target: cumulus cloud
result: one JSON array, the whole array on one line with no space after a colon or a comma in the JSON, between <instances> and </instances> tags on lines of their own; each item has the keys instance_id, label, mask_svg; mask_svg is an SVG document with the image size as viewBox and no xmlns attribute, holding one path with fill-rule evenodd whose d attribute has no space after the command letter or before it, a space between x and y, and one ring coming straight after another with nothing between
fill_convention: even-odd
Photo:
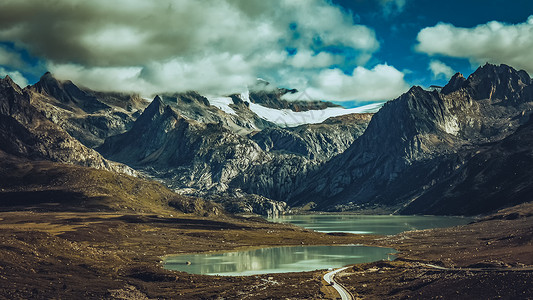
<instances>
[{"instance_id":1,"label":"cumulus cloud","mask_svg":"<svg viewBox=\"0 0 533 300\"><path fill-rule=\"evenodd\" d=\"M312 80L309 88L299 93L286 95L286 98L290 100L301 99L327 99L328 95L334 95L336 99L343 101L364 99L368 101L376 101L389 100L395 98L408 89L408 86L404 80L404 74L393 67L385 64L380 64L371 69L360 67L355 68L352 74L346 74L338 69L328 69L321 72L315 77Z\"/></svg>"},{"instance_id":2,"label":"cumulus cloud","mask_svg":"<svg viewBox=\"0 0 533 300\"><path fill-rule=\"evenodd\" d=\"M15 52L4 47L0 46L0 65L10 67L20 68L24 66L24 61L19 53Z\"/></svg>"},{"instance_id":3,"label":"cumulus cloud","mask_svg":"<svg viewBox=\"0 0 533 300\"><path fill-rule=\"evenodd\" d=\"M11 71L6 69L2 67L0 67L0 77L3 78L7 75L16 83L20 86L23 87L24 87L28 85L28 82L26 78L18 71Z\"/></svg>"},{"instance_id":4,"label":"cumulus cloud","mask_svg":"<svg viewBox=\"0 0 533 300\"><path fill-rule=\"evenodd\" d=\"M418 44L416 47L417 51L426 53L430 55L443 55L452 57L465 58L469 59L473 64L478 64L486 62L495 63L504 63L527 71L533 74L533 29L533 16L530 16L526 22L517 24L509 24L493 21L470 28L460 28L450 24L440 23L435 26L422 29L417 36Z\"/></svg>"},{"instance_id":5,"label":"cumulus cloud","mask_svg":"<svg viewBox=\"0 0 533 300\"><path fill-rule=\"evenodd\" d=\"M380 47L373 29L354 23L352 16L327 0L285 0L273 1L253 0L162 0L158 1L138 0L56 0L53 5L45 1L18 0L0 2L0 41L8 41L45 61L48 69L61 79L68 79L90 88L101 90L134 91L144 94L193 90L213 94L221 94L239 91L254 83L256 77L263 77L277 85L289 86L303 90L310 86L323 70L346 63L364 65ZM349 49L352 55L332 54L331 48ZM396 7L403 7L405 0L382 0ZM329 95L322 93L323 99L338 100L339 92Z\"/></svg>"},{"instance_id":6,"label":"cumulus cloud","mask_svg":"<svg viewBox=\"0 0 533 300\"><path fill-rule=\"evenodd\" d=\"M438 60L431 60L428 69L432 72L435 79L442 77L445 79L448 79L452 77L456 72L449 66L442 62Z\"/></svg>"}]
</instances>

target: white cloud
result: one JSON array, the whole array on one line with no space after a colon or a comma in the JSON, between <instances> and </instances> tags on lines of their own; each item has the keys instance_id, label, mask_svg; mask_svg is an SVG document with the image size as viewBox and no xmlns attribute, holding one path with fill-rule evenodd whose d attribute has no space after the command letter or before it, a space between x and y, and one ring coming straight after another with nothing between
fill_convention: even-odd
<instances>
[{"instance_id":1,"label":"white cloud","mask_svg":"<svg viewBox=\"0 0 533 300\"><path fill-rule=\"evenodd\" d=\"M321 52L315 55L312 51L308 50L299 51L293 56L288 59L288 63L292 66L296 68L322 68L327 67L333 64L340 60L329 53Z\"/></svg>"},{"instance_id":2,"label":"white cloud","mask_svg":"<svg viewBox=\"0 0 533 300\"><path fill-rule=\"evenodd\" d=\"M448 79L452 77L456 72L449 66L442 62L438 60L431 60L428 69L432 72L435 79L440 77L444 77L444 79Z\"/></svg>"},{"instance_id":3,"label":"white cloud","mask_svg":"<svg viewBox=\"0 0 533 300\"><path fill-rule=\"evenodd\" d=\"M23 66L24 62L19 53L13 51L0 46L0 65L8 67L12 67L19 68Z\"/></svg>"},{"instance_id":4,"label":"white cloud","mask_svg":"<svg viewBox=\"0 0 533 300\"><path fill-rule=\"evenodd\" d=\"M26 78L18 71L10 71L2 67L0 67L0 77L4 78L7 75L16 83L21 87L23 88L27 86L28 84L28 82Z\"/></svg>"},{"instance_id":5,"label":"white cloud","mask_svg":"<svg viewBox=\"0 0 533 300\"><path fill-rule=\"evenodd\" d=\"M59 79L69 79L81 85L98 90L133 91L146 95L164 92L179 92L194 90L204 93L221 95L243 91L259 77L265 78L275 85L313 91L314 96L327 100L358 99L363 100L388 99L404 89L403 74L392 67L379 65L371 70L358 66L351 75L338 74L330 67L347 63L364 66L380 47L373 29L354 23L351 14L334 5L328 0L283 0L275 1L253 0L113 0L56 0L52 6L45 1L19 0L0 2L0 41L9 41L44 60L49 70ZM356 57L328 53L327 47L350 48ZM383 0L383 5L403 9L406 0ZM327 85L335 77L337 81L333 86ZM297 49L295 54L287 49ZM378 85L380 90L371 90Z\"/></svg>"},{"instance_id":6,"label":"white cloud","mask_svg":"<svg viewBox=\"0 0 533 300\"><path fill-rule=\"evenodd\" d=\"M286 95L287 100L324 99L328 99L342 101L354 100L365 101L376 101L389 100L397 97L408 89L408 85L404 80L404 74L393 67L386 65L376 65L373 69L367 69L363 67L358 67L354 69L353 73L348 75L337 69L329 69L321 71L318 75L313 78L308 88L300 93Z\"/></svg>"},{"instance_id":7,"label":"white cloud","mask_svg":"<svg viewBox=\"0 0 533 300\"><path fill-rule=\"evenodd\" d=\"M508 64L516 68L523 69L533 74L533 16L530 16L526 22L517 24L507 24L493 21L470 28L460 28L450 24L440 23L435 26L422 29L418 34L417 39L419 43L416 48L419 52L423 52L432 55L443 55L452 57L465 58L469 59L473 64L478 64L487 62L499 64L500 63Z\"/></svg>"}]
</instances>

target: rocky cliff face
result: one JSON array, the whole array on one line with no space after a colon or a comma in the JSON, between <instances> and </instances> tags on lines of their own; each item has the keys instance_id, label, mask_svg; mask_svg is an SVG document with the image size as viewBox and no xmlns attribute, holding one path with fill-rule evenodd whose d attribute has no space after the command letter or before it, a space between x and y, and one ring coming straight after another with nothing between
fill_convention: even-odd
<instances>
[{"instance_id":1,"label":"rocky cliff face","mask_svg":"<svg viewBox=\"0 0 533 300\"><path fill-rule=\"evenodd\" d=\"M148 105L147 101L136 95L113 93L96 92L78 87L70 81L60 81L54 78L52 74L46 72L36 84L26 89L32 100L32 104L40 110L47 118L60 126L85 145L92 148L102 144L106 137L122 133L129 129L140 112Z\"/></svg>"},{"instance_id":2,"label":"rocky cliff face","mask_svg":"<svg viewBox=\"0 0 533 300\"><path fill-rule=\"evenodd\" d=\"M438 184L442 179L458 176L458 170L471 159L484 144L498 142L514 133L518 127L526 122L533 106L531 95L531 79L523 73L504 65L499 66L487 65L480 68L466 80L460 75L454 76L448 85L443 88L441 93L435 91L431 92L415 87L397 99L389 102L373 117L365 133L342 154L334 158L321 169L308 177L307 184L294 195L292 204L302 204L309 201L319 202L318 209L351 209L371 205L384 205L399 211L405 210ZM408 212L443 213L437 209L423 209L419 207ZM425 203L431 207L429 199Z\"/></svg>"},{"instance_id":3,"label":"rocky cliff face","mask_svg":"<svg viewBox=\"0 0 533 300\"><path fill-rule=\"evenodd\" d=\"M320 124L309 124L286 128L268 128L251 135L251 139L255 141L262 149L269 152L290 153L299 155L312 160L316 160L321 162L326 161L343 152L353 143L355 139L362 135L371 119L373 114L351 114L327 119L327 120Z\"/></svg>"},{"instance_id":4,"label":"rocky cliff face","mask_svg":"<svg viewBox=\"0 0 533 300\"><path fill-rule=\"evenodd\" d=\"M235 201L223 201L230 204L232 208L240 207L246 212L277 214L287 206L270 199L282 200L292 192L300 175L313 169L321 162L342 151L363 131L372 115L355 116L332 119L320 125L312 125L291 129L270 128L255 134L247 135L224 122L230 117L214 107L207 106L195 96L188 105L179 100L156 97L134 124L131 130L123 134L108 138L98 150L110 159L125 163L161 180L171 187L185 194L206 197L223 194L232 195L244 204L235 206ZM263 142L260 147L256 141L258 133L266 141L275 144L275 147L269 147ZM234 109L246 111L245 102L234 101ZM276 134L280 131L290 136L290 142L286 143ZM192 108L196 108L196 116L191 115ZM218 117L218 123L207 122ZM249 194L245 197L235 196L244 193ZM234 120L238 120L243 115L236 115ZM233 122L239 128L243 128Z\"/></svg>"},{"instance_id":5,"label":"rocky cliff face","mask_svg":"<svg viewBox=\"0 0 533 300\"><path fill-rule=\"evenodd\" d=\"M274 124L260 118L255 114L249 110L248 106L237 96L232 96L233 104L230 105L233 113L229 114L210 104L209 100L205 97L195 92L187 92L168 95L162 95L161 99L165 104L169 106L184 118L202 123L215 123L220 125L226 129L241 135L245 135L251 132L274 126Z\"/></svg>"},{"instance_id":6,"label":"rocky cliff face","mask_svg":"<svg viewBox=\"0 0 533 300\"><path fill-rule=\"evenodd\" d=\"M58 126L44 117L34 105L30 94L16 85L10 78L0 79L0 150L12 155L36 160L41 159L103 169L132 175L136 173L130 168L124 165L108 161L95 151L86 147Z\"/></svg>"}]
</instances>

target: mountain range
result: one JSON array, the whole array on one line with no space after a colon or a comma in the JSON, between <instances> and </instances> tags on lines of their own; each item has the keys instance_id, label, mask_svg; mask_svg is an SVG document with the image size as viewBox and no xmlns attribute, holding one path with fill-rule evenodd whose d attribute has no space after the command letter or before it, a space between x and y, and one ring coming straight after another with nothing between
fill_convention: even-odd
<instances>
[{"instance_id":1,"label":"mountain range","mask_svg":"<svg viewBox=\"0 0 533 300\"><path fill-rule=\"evenodd\" d=\"M135 94L99 92L80 87L70 81L60 81L48 72L35 84L22 89L8 77L0 81L0 149L5 155L31 161L46 161L101 169L105 171L156 179L179 194L220 202L229 212L250 212L268 215L283 213L292 208L334 211L357 210L406 214L428 214L471 215L487 213L503 207L530 201L533 194L533 145L531 113L533 106L533 83L528 74L505 65L486 64L466 78L458 72L442 90L429 91L416 86L396 99L379 106L348 110L325 101L284 101L284 95L297 92L289 89L274 89L262 82L248 92L220 97L205 97L194 91L176 94L162 94L149 101Z\"/></svg>"}]
</instances>

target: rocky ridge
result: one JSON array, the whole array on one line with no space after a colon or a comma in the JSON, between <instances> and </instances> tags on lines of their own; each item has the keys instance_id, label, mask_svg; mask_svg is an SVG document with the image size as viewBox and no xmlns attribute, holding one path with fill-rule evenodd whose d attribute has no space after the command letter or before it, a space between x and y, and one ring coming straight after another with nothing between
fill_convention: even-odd
<instances>
[{"instance_id":1,"label":"rocky ridge","mask_svg":"<svg viewBox=\"0 0 533 300\"><path fill-rule=\"evenodd\" d=\"M98 150L110 159L122 162L142 171L150 176L161 180L170 187L185 194L222 200L221 193L241 200L244 213L249 211L246 205L258 214L272 210L271 214L277 214L279 209L285 209L286 205L278 202L291 192L300 175L315 168L321 163L347 148L352 141L363 132L372 115L368 114L357 117L345 117L333 118L322 124L306 125L295 128L282 129L272 124L265 124L272 127L248 134L236 130L219 119L217 123L211 122L215 116L229 117L217 108L216 114L201 101L190 101L194 105L183 105L181 101L170 100L166 97L156 97L134 124L131 130L123 134L108 138ZM235 96L234 105L235 110L247 111L246 105ZM190 114L190 107L198 108L204 105L204 111L196 110L202 117L194 119ZM258 205L258 201L262 203L269 202L267 210L264 204ZM267 146L266 141L275 147Z\"/></svg>"},{"instance_id":2,"label":"rocky ridge","mask_svg":"<svg viewBox=\"0 0 533 300\"><path fill-rule=\"evenodd\" d=\"M440 183L446 180L453 185L446 190L455 190L462 181L462 175L471 163L474 156L488 143L496 143L514 134L520 126L527 122L533 106L531 78L524 72L515 70L505 65L496 66L488 64L480 68L466 79L457 73L440 93L436 91L429 92L415 86L397 99L388 102L372 119L365 133L342 154L332 159L322 168L308 177L307 182L292 198L289 204L298 205L311 201L319 204L318 209L342 210L373 206L385 206L395 212L424 213L445 213L462 212L470 214L480 213L489 207L478 206L475 210L467 202L450 204L446 210L443 200L447 197L431 191L442 189ZM511 204L505 196L491 205L493 209ZM522 172L524 182L519 185L528 185L532 179ZM504 172L493 171L494 178L504 177ZM463 195L454 197L464 199L467 190L463 185ZM425 195L436 197L430 200ZM520 201L528 201L526 196Z\"/></svg>"},{"instance_id":3,"label":"rocky ridge","mask_svg":"<svg viewBox=\"0 0 533 300\"><path fill-rule=\"evenodd\" d=\"M50 73L45 73L36 84L25 89L32 100L32 104L42 112L47 118L60 126L86 146L92 148L100 146L107 137L122 133L131 128L132 123L149 103L138 95L130 94L105 92L97 92L79 87L69 80L65 81L58 80Z\"/></svg>"},{"instance_id":4,"label":"rocky ridge","mask_svg":"<svg viewBox=\"0 0 533 300\"><path fill-rule=\"evenodd\" d=\"M124 165L106 160L95 150L87 148L57 125L46 118L34 105L34 101L26 89L22 89L7 76L0 80L0 149L8 154L35 160L47 160L96 168L132 175L137 174L134 170Z\"/></svg>"}]
</instances>

